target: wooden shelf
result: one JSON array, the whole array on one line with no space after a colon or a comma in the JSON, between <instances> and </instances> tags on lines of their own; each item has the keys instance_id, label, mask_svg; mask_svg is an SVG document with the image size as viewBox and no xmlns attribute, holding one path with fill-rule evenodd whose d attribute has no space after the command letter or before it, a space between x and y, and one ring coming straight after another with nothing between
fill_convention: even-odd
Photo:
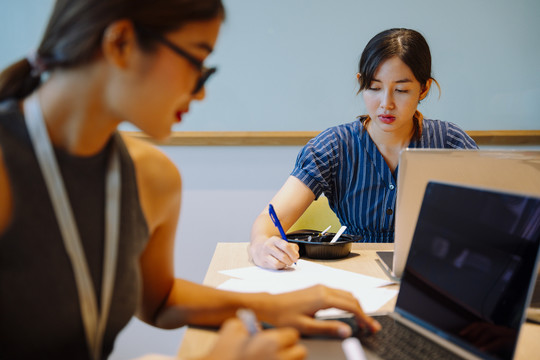
<instances>
[{"instance_id":1,"label":"wooden shelf","mask_svg":"<svg viewBox=\"0 0 540 360\"><path fill-rule=\"evenodd\" d=\"M156 142L141 132L123 132L135 137L145 139L158 145L175 146L292 146L305 145L308 141L319 133L318 131L221 131L217 132L197 131L188 131L186 132L174 132L168 141L161 142ZM533 146L540 145L540 130L494 130L490 131L465 131L480 145L507 146Z\"/></svg>"}]
</instances>

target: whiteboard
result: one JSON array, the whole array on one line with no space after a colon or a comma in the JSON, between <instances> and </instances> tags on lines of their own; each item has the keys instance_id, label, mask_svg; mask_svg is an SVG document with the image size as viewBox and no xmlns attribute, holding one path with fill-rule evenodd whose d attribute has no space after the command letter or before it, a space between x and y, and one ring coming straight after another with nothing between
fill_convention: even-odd
<instances>
[{"instance_id":1,"label":"whiteboard","mask_svg":"<svg viewBox=\"0 0 540 360\"><path fill-rule=\"evenodd\" d=\"M227 13L214 54L207 59L207 66L218 66L218 72L208 83L205 101L194 103L181 124L174 127L174 131L287 131L322 130L330 126L352 121L366 111L355 78L361 52L369 39L382 30L394 27L415 28L426 37L431 49L433 61L433 74L443 89L440 96L435 86L419 108L427 118L452 121L466 130L527 130L540 129L540 32L540 0L456 0L452 1L388 0L373 1L359 0L224 0ZM0 11L0 38L3 50L0 59L2 67L26 54L37 45L53 2L49 0L0 0L5 11Z\"/></svg>"}]
</instances>

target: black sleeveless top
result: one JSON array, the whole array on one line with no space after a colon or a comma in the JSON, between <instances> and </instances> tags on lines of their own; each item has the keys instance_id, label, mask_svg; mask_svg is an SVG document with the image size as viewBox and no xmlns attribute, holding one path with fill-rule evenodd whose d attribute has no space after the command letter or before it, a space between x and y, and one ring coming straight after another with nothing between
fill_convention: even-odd
<instances>
[{"instance_id":1,"label":"black sleeveless top","mask_svg":"<svg viewBox=\"0 0 540 360\"><path fill-rule=\"evenodd\" d=\"M7 229L0 236L0 359L48 358L61 359L89 359L76 286L70 261L64 247L51 201L34 153L22 114L16 101L5 101L0 104L0 144L9 179L13 201L13 215ZM55 148L56 154L81 237L99 305L100 300L104 243L105 172L111 143L115 141L120 152L122 184L120 237L116 275L110 313L104 338L102 358L106 358L112 351L116 336L134 314L142 291L139 264L139 258L149 238L149 231L140 206L133 163L119 134L115 133L103 151L91 157L75 157Z\"/></svg>"}]
</instances>

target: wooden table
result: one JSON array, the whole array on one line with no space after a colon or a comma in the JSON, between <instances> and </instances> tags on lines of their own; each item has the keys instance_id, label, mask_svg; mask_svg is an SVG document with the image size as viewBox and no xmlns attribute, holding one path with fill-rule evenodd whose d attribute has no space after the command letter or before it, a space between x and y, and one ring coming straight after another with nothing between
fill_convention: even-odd
<instances>
[{"instance_id":1,"label":"wooden table","mask_svg":"<svg viewBox=\"0 0 540 360\"><path fill-rule=\"evenodd\" d=\"M351 255L345 259L335 260L317 260L318 263L337 268L384 279L389 279L378 263L375 251L380 250L393 250L393 244L353 244ZM247 243L218 243L204 281L205 285L216 287L230 278L218 272L220 271L254 265L248 261ZM217 338L216 332L210 330L188 327L181 344L178 354L180 358L189 358L202 356L208 353ZM520 360L540 358L540 326L527 323L523 327L521 331L515 358ZM301 339L302 343L306 345L309 352L308 359L314 360L319 359L345 360L341 347L341 341L337 339ZM395 298L382 307L382 311L391 311L395 304Z\"/></svg>"}]
</instances>

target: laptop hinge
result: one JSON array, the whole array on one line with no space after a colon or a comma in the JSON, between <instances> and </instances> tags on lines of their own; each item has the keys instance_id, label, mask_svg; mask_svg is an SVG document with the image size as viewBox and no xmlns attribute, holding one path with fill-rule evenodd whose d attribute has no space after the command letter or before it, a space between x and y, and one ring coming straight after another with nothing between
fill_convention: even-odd
<instances>
[{"instance_id":1,"label":"laptop hinge","mask_svg":"<svg viewBox=\"0 0 540 360\"><path fill-rule=\"evenodd\" d=\"M473 354L470 352L454 344L440 336L430 331L429 331L400 314L396 312L391 312L389 316L408 327L433 341L461 357L465 359L472 359L479 360L483 359L483 358Z\"/></svg>"}]
</instances>

